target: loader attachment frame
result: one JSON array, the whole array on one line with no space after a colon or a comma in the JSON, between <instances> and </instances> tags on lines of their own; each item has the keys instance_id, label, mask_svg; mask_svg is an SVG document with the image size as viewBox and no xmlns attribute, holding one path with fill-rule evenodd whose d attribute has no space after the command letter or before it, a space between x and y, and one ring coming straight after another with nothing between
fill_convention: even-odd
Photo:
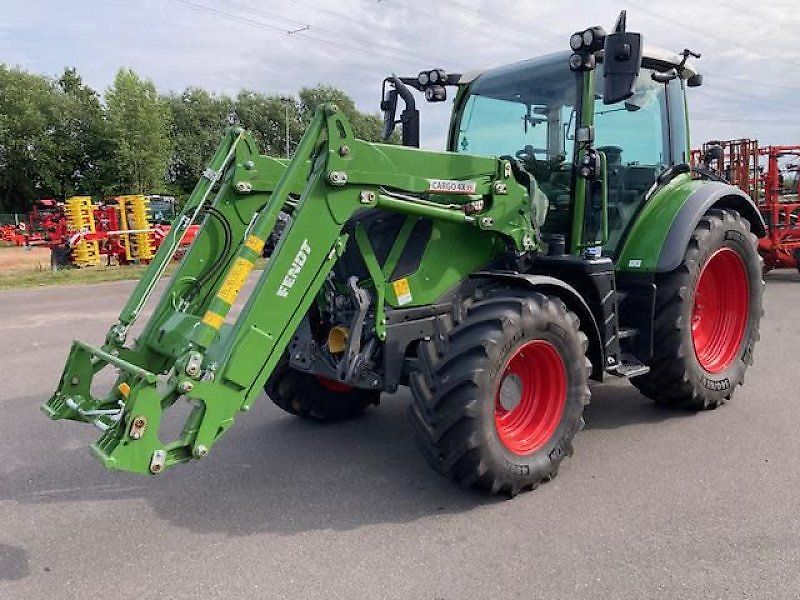
<instances>
[{"instance_id":1,"label":"loader attachment frame","mask_svg":"<svg viewBox=\"0 0 800 600\"><path fill-rule=\"evenodd\" d=\"M237 127L227 133L170 232L99 348L79 341L74 342L57 390L42 409L53 419L68 419L92 423L104 433L91 448L107 467L141 473L157 474L177 464L206 456L221 435L230 428L238 412L250 409L348 243L347 223L356 212L375 208L472 227L477 235L498 236L513 253L536 250L539 241L530 219L529 190L513 178L509 160L414 150L396 146L368 143L355 138L349 122L332 104L318 108L290 163L260 155L252 137ZM202 220L199 233L134 342L126 344L133 326L169 264L187 227ZM178 438L164 443L158 435L164 413L179 400L187 400L193 407ZM277 244L237 316L230 312L269 240ZM91 392L95 377L106 368L119 371L109 393L97 398ZM382 315L388 283L370 261L377 315ZM358 245L368 262L371 248L357 228ZM278 237L276 224L282 211L290 215L285 229ZM372 333L383 341L386 323L376 320ZM479 200L484 208L478 216L466 208Z\"/></svg>"}]
</instances>

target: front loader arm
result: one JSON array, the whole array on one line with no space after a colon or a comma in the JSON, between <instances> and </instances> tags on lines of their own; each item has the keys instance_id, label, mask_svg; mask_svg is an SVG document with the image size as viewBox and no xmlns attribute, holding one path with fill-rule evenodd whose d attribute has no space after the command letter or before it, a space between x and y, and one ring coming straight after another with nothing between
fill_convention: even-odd
<instances>
[{"instance_id":1,"label":"front loader arm","mask_svg":"<svg viewBox=\"0 0 800 600\"><path fill-rule=\"evenodd\" d=\"M176 464L203 457L230 426L238 412L249 410L349 240L343 228L357 210L378 208L460 223L486 233L503 237L517 250L533 249L535 234L528 217L528 191L512 179L509 161L447 153L436 153L368 143L354 138L349 122L330 104L318 109L289 164L259 155L251 137L239 130L232 130L224 140L165 241L100 348L75 341L56 393L42 408L52 418L91 422L104 432L92 448L107 467L142 473L158 473ZM167 286L147 323L132 345L126 346L128 333L164 271L185 228L199 218L204 221L197 238ZM283 209L291 219L237 317L231 312ZM158 435L163 414L180 398L194 405L178 439L164 443ZM436 201L441 182L470 182L458 200L483 199L487 206L481 216L470 215L455 201ZM98 398L90 393L93 377L108 366L120 372L108 395Z\"/></svg>"}]
</instances>

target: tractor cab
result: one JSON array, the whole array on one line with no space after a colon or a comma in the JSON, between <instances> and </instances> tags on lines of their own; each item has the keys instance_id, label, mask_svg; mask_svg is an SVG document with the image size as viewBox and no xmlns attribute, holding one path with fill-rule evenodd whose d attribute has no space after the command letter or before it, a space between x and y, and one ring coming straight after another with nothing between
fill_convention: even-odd
<instances>
[{"instance_id":1,"label":"tractor cab","mask_svg":"<svg viewBox=\"0 0 800 600\"><path fill-rule=\"evenodd\" d=\"M461 78L465 87L457 99L448 147L452 152L515 157L534 178L548 200L549 208L542 229L546 235L569 235L573 203L577 117L580 90L570 69L568 53L558 53ZM688 162L688 145L684 92L685 80L695 73L685 68L683 76L660 82L653 77L678 66L680 59L663 52L647 50L629 98L609 104L604 103L603 90L596 90L592 104L594 124L594 147L603 155L608 229L604 242L604 254L614 255L624 232L659 175L669 167ZM603 64L598 63L595 77L603 79Z\"/></svg>"},{"instance_id":2,"label":"tractor cab","mask_svg":"<svg viewBox=\"0 0 800 600\"><path fill-rule=\"evenodd\" d=\"M701 77L687 58L698 55L686 49L680 56L657 48L638 49L621 70L616 60L609 78L605 76L603 47L606 37L613 39L628 36L624 43L642 44L638 34L625 33L624 16L615 33L608 36L598 27L574 34L573 52L560 52L484 71L453 75L439 69L421 72L417 78L389 78L390 89L407 85L423 91L430 102L446 99L446 85L457 86L447 148L453 152L511 158L533 178L536 189L531 191L532 202L546 198L544 210L538 209L539 226L545 240L563 239L573 254L587 248L598 254L598 241L604 255L617 256L626 231L659 180L688 170L689 150L685 87L701 85ZM405 145L415 145L418 135L413 97L409 107L407 92L401 95L407 106L401 117ZM392 124L396 97L388 101L385 87L383 108ZM591 167L588 178L580 176L587 152L598 168ZM608 83L618 77L628 78L621 86Z\"/></svg>"}]
</instances>

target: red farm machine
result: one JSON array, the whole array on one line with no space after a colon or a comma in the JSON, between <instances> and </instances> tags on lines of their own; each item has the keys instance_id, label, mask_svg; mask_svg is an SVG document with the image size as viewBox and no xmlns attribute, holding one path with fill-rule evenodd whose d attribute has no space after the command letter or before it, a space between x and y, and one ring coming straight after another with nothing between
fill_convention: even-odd
<instances>
[{"instance_id":1,"label":"red farm machine","mask_svg":"<svg viewBox=\"0 0 800 600\"><path fill-rule=\"evenodd\" d=\"M47 246L53 253L53 264L58 266L70 264L79 267L101 265L104 256L107 264L148 263L170 230L169 223L176 211L175 198L163 196L123 195L95 204L90 196L72 196L64 202L53 199L36 200L30 213L20 223L3 226L0 232L0 240L20 246ZM191 243L197 230L196 226L188 229L180 242L185 247Z\"/></svg>"},{"instance_id":2,"label":"red farm machine","mask_svg":"<svg viewBox=\"0 0 800 600\"><path fill-rule=\"evenodd\" d=\"M751 196L757 203L768 229L767 236L759 240L759 250L764 260L765 271L783 268L797 268L800 272L800 145L773 146L759 147L758 141L749 139L710 141L703 145L702 149L693 151L692 158L694 164L704 164L706 168L713 171Z\"/></svg>"},{"instance_id":3,"label":"red farm machine","mask_svg":"<svg viewBox=\"0 0 800 600\"><path fill-rule=\"evenodd\" d=\"M41 199L34 201L32 209L27 215L27 219L18 224L18 245L50 245L60 243L67 233L65 216L63 203L53 199Z\"/></svg>"}]
</instances>

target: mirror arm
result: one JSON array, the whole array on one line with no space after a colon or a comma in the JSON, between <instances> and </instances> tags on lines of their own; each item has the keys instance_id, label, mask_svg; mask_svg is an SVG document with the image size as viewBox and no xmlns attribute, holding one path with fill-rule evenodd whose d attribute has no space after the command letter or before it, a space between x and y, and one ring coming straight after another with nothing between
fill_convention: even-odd
<instances>
[{"instance_id":1,"label":"mirror arm","mask_svg":"<svg viewBox=\"0 0 800 600\"><path fill-rule=\"evenodd\" d=\"M401 129L402 145L412 147L419 147L419 131L420 127L419 112L416 108L414 96L402 79L395 76L390 76L384 80L384 85L387 81L392 84L394 88L389 93L395 92L404 102L404 108L400 115L399 120L395 120L396 108L396 100L390 111L386 111L384 126L384 140L388 140L397 123L401 123Z\"/></svg>"}]
</instances>

